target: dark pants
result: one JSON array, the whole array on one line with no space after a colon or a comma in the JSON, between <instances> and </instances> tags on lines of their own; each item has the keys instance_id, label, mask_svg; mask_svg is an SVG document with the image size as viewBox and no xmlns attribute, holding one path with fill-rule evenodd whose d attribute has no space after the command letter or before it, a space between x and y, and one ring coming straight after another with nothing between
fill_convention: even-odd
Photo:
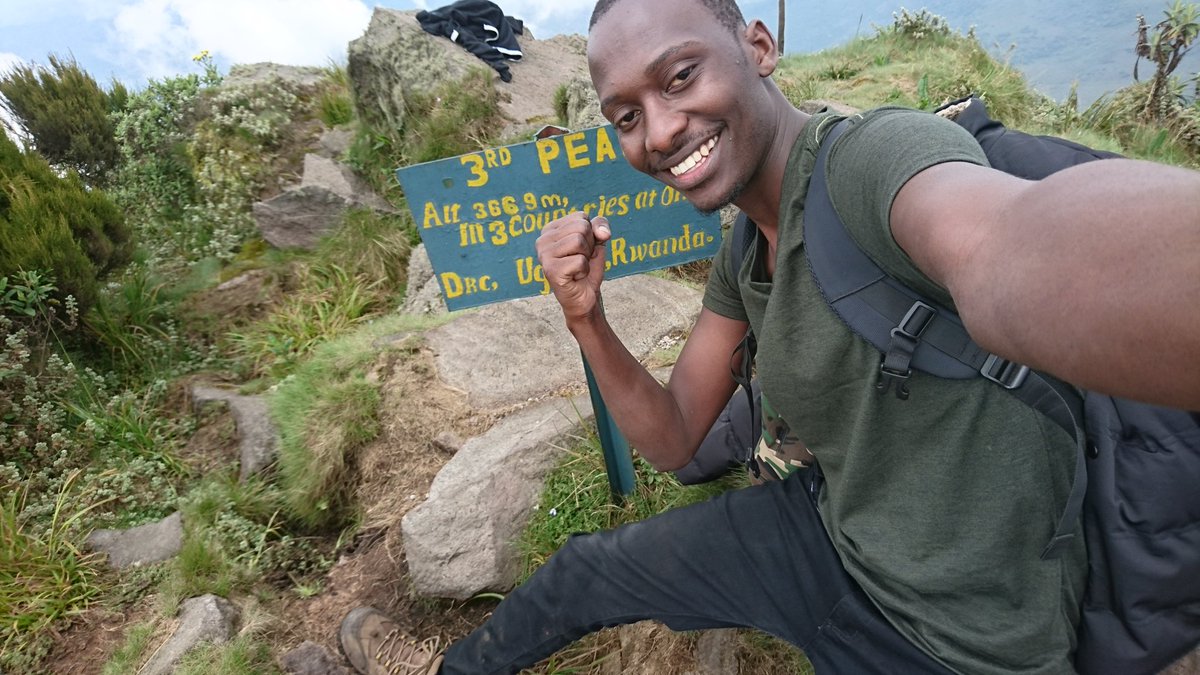
<instances>
[{"instance_id":1,"label":"dark pants","mask_svg":"<svg viewBox=\"0 0 1200 675\"><path fill-rule=\"evenodd\" d=\"M508 595L485 624L446 651L443 674L482 674L515 673L538 662L571 642L602 628L653 618L676 630L751 626L780 637L802 649L820 674L866 674L950 673L909 643L888 623L842 567L806 488L809 472L802 469L784 481L729 492L707 502L675 510L610 531L574 537L524 584Z\"/></svg>"}]
</instances>

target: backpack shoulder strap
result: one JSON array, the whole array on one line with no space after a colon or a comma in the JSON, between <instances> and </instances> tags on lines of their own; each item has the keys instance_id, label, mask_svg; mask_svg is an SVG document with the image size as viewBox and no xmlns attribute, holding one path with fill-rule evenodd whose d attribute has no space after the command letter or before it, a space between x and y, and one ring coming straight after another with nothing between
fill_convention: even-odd
<instances>
[{"instance_id":1,"label":"backpack shoulder strap","mask_svg":"<svg viewBox=\"0 0 1200 675\"><path fill-rule=\"evenodd\" d=\"M729 269L731 278L736 280L742 264L755 240L756 225L743 212L739 211L730 234L732 238L729 260Z\"/></svg>"},{"instance_id":2,"label":"backpack shoulder strap","mask_svg":"<svg viewBox=\"0 0 1200 675\"><path fill-rule=\"evenodd\" d=\"M826 303L852 331L876 347L883 354L876 389L882 395L894 386L897 397L907 399L910 394L907 381L914 368L943 378L960 379L983 377L994 382L1065 429L1076 440L1077 457L1071 494L1052 538L1043 553L1044 558L1057 556L1072 541L1086 490L1082 398L1069 386L989 353L972 341L957 314L920 294L888 275L852 239L831 201L826 180L827 157L835 141L850 127L845 119L830 130L821 143L805 201L804 238L810 271Z\"/></svg>"}]
</instances>

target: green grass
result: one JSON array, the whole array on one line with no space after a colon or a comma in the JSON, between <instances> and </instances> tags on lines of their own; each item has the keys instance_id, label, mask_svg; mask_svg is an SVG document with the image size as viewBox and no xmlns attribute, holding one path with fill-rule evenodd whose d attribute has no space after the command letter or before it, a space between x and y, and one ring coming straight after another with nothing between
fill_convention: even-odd
<instances>
[{"instance_id":1,"label":"green grass","mask_svg":"<svg viewBox=\"0 0 1200 675\"><path fill-rule=\"evenodd\" d=\"M278 482L283 493L287 516L309 528L319 530L338 527L349 522L354 509L352 494L356 479L357 452L378 433L378 384L367 379L368 372L385 348L375 343L382 336L429 328L444 319L425 319L417 317L391 316L321 346L286 382L282 383L270 398L271 411L280 433Z\"/></svg>"},{"instance_id":2,"label":"green grass","mask_svg":"<svg viewBox=\"0 0 1200 675\"><path fill-rule=\"evenodd\" d=\"M154 635L156 622L152 620L131 626L126 632L124 641L104 665L101 671L102 675L125 675L136 672L146 655L146 651Z\"/></svg>"},{"instance_id":3,"label":"green grass","mask_svg":"<svg viewBox=\"0 0 1200 675\"><path fill-rule=\"evenodd\" d=\"M537 507L519 542L526 576L543 563L574 533L597 531L640 520L669 509L702 501L734 487L746 484L744 475L734 474L718 481L698 486L682 486L672 475L656 471L640 457L634 457L636 489L621 505L614 504L607 479L603 455L595 436L579 440L579 444L569 449L563 462L548 475Z\"/></svg>"},{"instance_id":4,"label":"green grass","mask_svg":"<svg viewBox=\"0 0 1200 675\"><path fill-rule=\"evenodd\" d=\"M99 571L99 556L82 551L77 541L79 521L103 503L80 505L76 500L75 485L82 472L76 471L64 481L54 503L54 510L45 529L38 527L27 520L25 512L27 489L10 485L5 487L6 495L0 502L0 666L12 670L23 670L36 662L45 647L46 632L52 625L85 609L102 592L97 582Z\"/></svg>"}]
</instances>

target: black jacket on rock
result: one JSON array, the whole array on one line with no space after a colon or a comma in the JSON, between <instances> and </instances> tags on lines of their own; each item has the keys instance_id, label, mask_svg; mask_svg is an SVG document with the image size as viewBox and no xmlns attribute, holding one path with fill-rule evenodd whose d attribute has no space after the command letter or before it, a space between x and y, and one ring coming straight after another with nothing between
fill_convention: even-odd
<instances>
[{"instance_id":1,"label":"black jacket on rock","mask_svg":"<svg viewBox=\"0 0 1200 675\"><path fill-rule=\"evenodd\" d=\"M447 37L489 64L505 82L511 81L512 76L506 60L518 60L523 56L515 35L523 34L523 21L503 14L503 10L494 3L487 0L458 0L450 5L433 10L420 12L415 16L423 29L430 34Z\"/></svg>"}]
</instances>

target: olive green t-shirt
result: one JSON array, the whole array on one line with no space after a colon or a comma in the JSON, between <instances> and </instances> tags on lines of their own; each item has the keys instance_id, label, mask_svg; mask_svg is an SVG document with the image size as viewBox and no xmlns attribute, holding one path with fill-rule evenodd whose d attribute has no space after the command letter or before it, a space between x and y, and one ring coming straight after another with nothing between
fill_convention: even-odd
<instances>
[{"instance_id":1,"label":"olive green t-shirt","mask_svg":"<svg viewBox=\"0 0 1200 675\"><path fill-rule=\"evenodd\" d=\"M909 400L875 392L880 352L853 333L828 309L810 275L802 233L804 202L819 140L839 117L823 114L812 117L791 152L785 175L774 277L768 280L763 263L766 247L761 234L733 280L728 269L729 237L715 260L703 303L710 311L750 323L758 339L757 371L766 398L818 461L827 480L819 502L822 519L846 568L899 631L934 658L959 673L1069 673L1087 563L1081 535L1061 559L1040 560L1069 494L1076 455L1070 435L993 383L983 379L943 380L916 371L911 378ZM956 124L921 112L887 107L858 116L830 152L827 180L832 201L856 241L883 267L930 297L949 303L948 292L923 275L892 239L888 220L892 201L907 180L927 167L950 160L987 164L977 142Z\"/></svg>"}]
</instances>

